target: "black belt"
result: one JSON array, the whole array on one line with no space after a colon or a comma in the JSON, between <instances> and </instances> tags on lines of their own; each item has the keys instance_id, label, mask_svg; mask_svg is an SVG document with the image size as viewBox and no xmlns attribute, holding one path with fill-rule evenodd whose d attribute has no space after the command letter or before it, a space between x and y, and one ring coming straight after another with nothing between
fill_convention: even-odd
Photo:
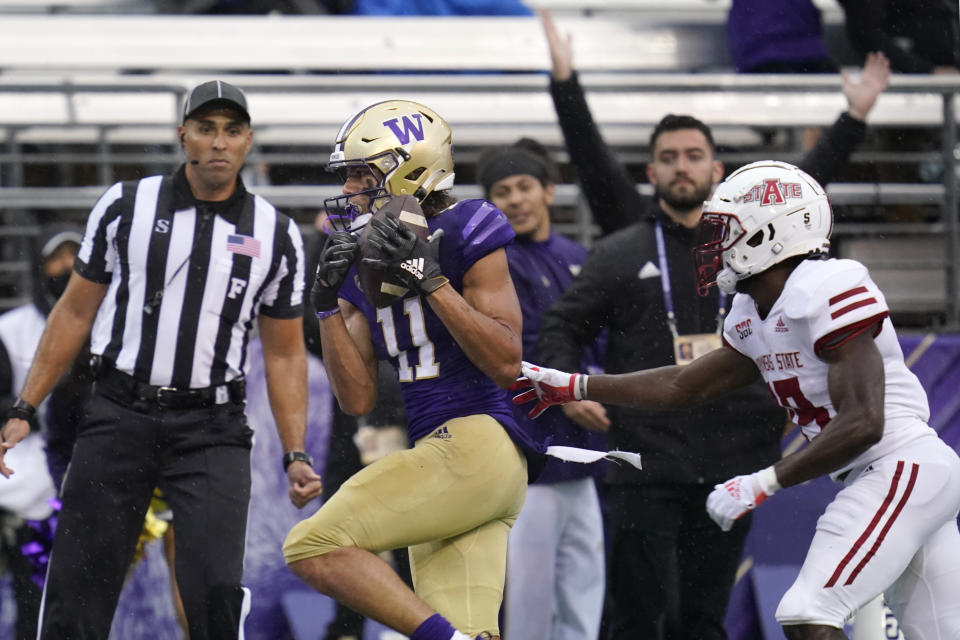
<instances>
[{"instance_id":1,"label":"black belt","mask_svg":"<svg viewBox=\"0 0 960 640\"><path fill-rule=\"evenodd\" d=\"M243 404L245 396L245 381L242 377L220 385L201 388L180 388L151 385L137 380L133 377L110 366L102 366L96 378L95 386L97 391L109 397L123 402L144 404L160 408L179 409L188 409L209 407L229 403Z\"/></svg>"}]
</instances>

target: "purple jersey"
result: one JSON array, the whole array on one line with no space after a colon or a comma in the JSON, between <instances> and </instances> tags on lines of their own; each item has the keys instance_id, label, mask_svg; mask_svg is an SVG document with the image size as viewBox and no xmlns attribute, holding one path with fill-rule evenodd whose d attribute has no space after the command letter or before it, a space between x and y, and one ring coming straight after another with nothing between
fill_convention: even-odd
<instances>
[{"instance_id":1,"label":"purple jersey","mask_svg":"<svg viewBox=\"0 0 960 640\"><path fill-rule=\"evenodd\" d=\"M377 357L393 364L400 381L407 416L409 440L413 443L450 419L477 414L489 414L507 429L513 439L526 450L542 451L522 433L514 422L513 413L504 392L472 363L425 300L411 293L389 307L376 309L360 290L355 268L340 290L340 296L361 310L367 319ZM481 200L465 200L457 203L427 220L431 233L440 228L444 232L439 248L439 260L442 272L457 291L462 293L464 275L478 260L509 243L515 236L504 214L491 203Z\"/></svg>"},{"instance_id":2,"label":"purple jersey","mask_svg":"<svg viewBox=\"0 0 960 640\"><path fill-rule=\"evenodd\" d=\"M518 237L506 250L509 266L523 314L523 359L532 362L541 362L536 346L543 314L570 284L586 257L586 248L552 230L548 240L541 242L534 242L528 238ZM515 420L533 440L547 442L552 445L571 446L596 450L606 450L606 434L585 429L572 422L559 406L551 407L536 419L528 418L529 405L513 406ZM561 482L589 476L602 476L605 472L605 463L587 465L566 462L550 457L537 481L541 483ZM602 345L599 341L584 352L580 370L592 373L601 373ZM507 392L509 399L516 392Z\"/></svg>"},{"instance_id":3,"label":"purple jersey","mask_svg":"<svg viewBox=\"0 0 960 640\"><path fill-rule=\"evenodd\" d=\"M772 2L768 0L734 0L728 15L727 29L732 61L738 72L748 72L766 63L777 62L788 62L829 61L829 55L822 37L821 12L811 0L795 0L791 2Z\"/></svg>"}]
</instances>

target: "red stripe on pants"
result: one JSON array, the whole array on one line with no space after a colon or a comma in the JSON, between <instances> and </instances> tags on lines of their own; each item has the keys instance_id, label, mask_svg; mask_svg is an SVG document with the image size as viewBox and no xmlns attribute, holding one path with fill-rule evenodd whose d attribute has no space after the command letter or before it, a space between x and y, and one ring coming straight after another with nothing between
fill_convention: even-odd
<instances>
[{"instance_id":1,"label":"red stripe on pants","mask_svg":"<svg viewBox=\"0 0 960 640\"><path fill-rule=\"evenodd\" d=\"M886 511L892 501L903 470L903 461L898 461L897 467L894 475L887 495L877 511L866 529L856 541L853 546L838 565L833 574L824 586L825 589L834 586L838 580L842 572L871 534Z\"/></svg>"},{"instance_id":2,"label":"red stripe on pants","mask_svg":"<svg viewBox=\"0 0 960 640\"><path fill-rule=\"evenodd\" d=\"M844 584L847 585L851 584L866 564L875 554L890 528L899 515L906 503L915 485L919 467L916 463L913 463L910 477L908 484L904 493L890 517L882 529L878 537L873 546L850 575Z\"/></svg>"}]
</instances>

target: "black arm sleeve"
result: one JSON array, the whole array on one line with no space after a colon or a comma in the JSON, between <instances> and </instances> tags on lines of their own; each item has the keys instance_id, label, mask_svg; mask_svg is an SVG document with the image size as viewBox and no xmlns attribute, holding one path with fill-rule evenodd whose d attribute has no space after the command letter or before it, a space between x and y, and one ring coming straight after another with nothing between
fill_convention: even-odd
<instances>
[{"instance_id":1,"label":"black arm sleeve","mask_svg":"<svg viewBox=\"0 0 960 640\"><path fill-rule=\"evenodd\" d=\"M863 55L875 51L883 52L890 61L891 68L896 71L908 73L929 73L933 68L933 63L925 58L912 54L903 49L887 31L887 9L883 0L839 0L845 12L845 29L849 40L855 49Z\"/></svg>"},{"instance_id":2,"label":"black arm sleeve","mask_svg":"<svg viewBox=\"0 0 960 640\"><path fill-rule=\"evenodd\" d=\"M565 371L577 371L580 367L584 351L594 344L598 334L609 324L610 304L617 299L615 292L608 290L611 281L609 267L610 254L604 251L601 243L587 258L580 273L565 291L548 309L542 316L540 332L537 341L537 352L541 360L540 364Z\"/></svg>"},{"instance_id":3,"label":"black arm sleeve","mask_svg":"<svg viewBox=\"0 0 960 640\"><path fill-rule=\"evenodd\" d=\"M643 199L636 189L635 183L603 139L589 109L582 87L575 72L569 80L561 82L551 79L550 90L571 163L576 167L583 194L587 201L595 221L601 228L604 235L625 227L637 221L644 208Z\"/></svg>"},{"instance_id":4,"label":"black arm sleeve","mask_svg":"<svg viewBox=\"0 0 960 640\"><path fill-rule=\"evenodd\" d=\"M866 133L866 124L844 111L830 128L824 131L814 148L810 150L802 160L799 166L823 186L836 180L841 169L846 166L853 151L862 143Z\"/></svg>"}]
</instances>

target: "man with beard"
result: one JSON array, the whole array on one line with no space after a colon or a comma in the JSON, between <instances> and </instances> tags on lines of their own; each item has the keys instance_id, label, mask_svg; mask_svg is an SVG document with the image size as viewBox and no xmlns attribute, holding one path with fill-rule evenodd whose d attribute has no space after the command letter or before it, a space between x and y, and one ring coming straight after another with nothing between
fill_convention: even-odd
<instances>
[{"instance_id":1,"label":"man with beard","mask_svg":"<svg viewBox=\"0 0 960 640\"><path fill-rule=\"evenodd\" d=\"M608 542L606 638L658 638L723 639L726 607L750 523L743 517L729 533L721 532L710 520L703 506L714 484L746 470L775 463L786 417L758 383L720 401L673 413L606 407L611 422L608 446L643 454L643 472L612 464L605 485ZM727 296L697 297L691 253L703 203L723 174L722 164L715 159L711 131L701 122L689 116L669 115L658 124L652 136L653 157L646 171L655 188L655 204L639 214L639 221L595 243L577 278L543 316L537 350L548 367L579 361L584 347L604 328L610 329L604 367L609 373L691 362L692 356L719 347ZM692 347L690 355L680 349L680 344Z\"/></svg>"},{"instance_id":2,"label":"man with beard","mask_svg":"<svg viewBox=\"0 0 960 640\"><path fill-rule=\"evenodd\" d=\"M645 172L656 193L651 201L638 194L634 179L616 159L595 124L572 64L571 42L559 35L548 14L544 13L544 25L553 64L550 88L571 162L576 166L584 197L606 237L595 243L577 278L543 316L537 348L545 366L566 371L575 370L585 349L605 327L609 330L604 370L611 374L689 362L721 345L721 331L729 299L712 288L708 297L697 297L692 253L702 206L724 174L709 126L689 115L666 115L656 126L649 141L652 155ZM641 452L644 471L611 464L604 492L608 544L607 593L603 638L725 639L724 616L749 527L748 517L739 519L730 533L720 532L707 515L704 505L714 483L773 464L780 456L780 441L787 419L759 382L715 402L672 413L608 406L610 448ZM823 136L801 165L822 183L829 182L865 135L864 118L885 86L890 69L875 60L855 83L846 78L843 88L850 107Z\"/></svg>"}]
</instances>

